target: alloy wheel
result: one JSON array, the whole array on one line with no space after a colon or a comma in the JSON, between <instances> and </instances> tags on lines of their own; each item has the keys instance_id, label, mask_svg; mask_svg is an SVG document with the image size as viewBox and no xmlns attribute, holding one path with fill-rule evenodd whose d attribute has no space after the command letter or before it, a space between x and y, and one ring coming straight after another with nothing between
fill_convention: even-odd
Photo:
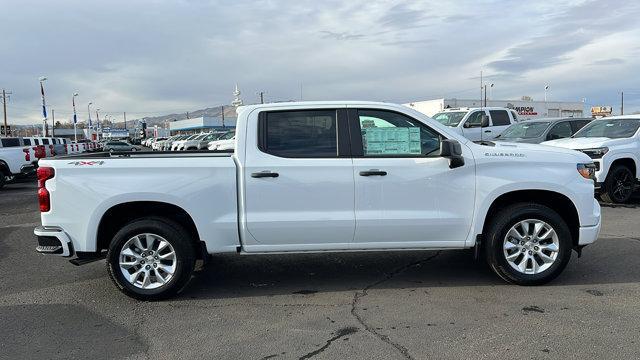
<instances>
[{"instance_id":1,"label":"alloy wheel","mask_svg":"<svg viewBox=\"0 0 640 360\"><path fill-rule=\"evenodd\" d=\"M127 241L121 249L119 256L119 263L120 269L126 280L134 286L138 288L147 290L158 288L171 281L176 270L176 255L173 246L165 239L157 234L147 233L143 233L132 237Z\"/></svg>"},{"instance_id":2,"label":"alloy wheel","mask_svg":"<svg viewBox=\"0 0 640 360\"><path fill-rule=\"evenodd\" d=\"M547 223L541 220L535 219L527 219L519 222L512 226L505 236L503 243L503 251L505 258L510 266L517 271L523 274L538 274L548 269L555 263L560 249L558 236L555 230Z\"/></svg>"}]
</instances>

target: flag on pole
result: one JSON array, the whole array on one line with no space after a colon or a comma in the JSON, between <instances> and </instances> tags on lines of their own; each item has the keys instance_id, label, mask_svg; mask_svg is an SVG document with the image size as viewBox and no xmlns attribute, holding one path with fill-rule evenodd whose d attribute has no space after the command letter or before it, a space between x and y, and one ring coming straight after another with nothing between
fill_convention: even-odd
<instances>
[{"instance_id":1,"label":"flag on pole","mask_svg":"<svg viewBox=\"0 0 640 360\"><path fill-rule=\"evenodd\" d=\"M41 90L42 105L43 117L45 119L47 118L46 107L45 103L45 99L44 90L42 82L40 82Z\"/></svg>"}]
</instances>

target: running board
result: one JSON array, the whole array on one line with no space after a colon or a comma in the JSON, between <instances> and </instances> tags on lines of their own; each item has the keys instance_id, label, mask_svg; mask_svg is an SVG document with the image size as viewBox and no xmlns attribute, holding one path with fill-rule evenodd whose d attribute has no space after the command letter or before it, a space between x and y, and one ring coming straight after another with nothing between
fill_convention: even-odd
<instances>
[{"instance_id":1,"label":"running board","mask_svg":"<svg viewBox=\"0 0 640 360\"><path fill-rule=\"evenodd\" d=\"M93 254L87 254L68 261L75 266L79 266L87 264L93 262L101 260L106 258L106 251L105 253Z\"/></svg>"}]
</instances>

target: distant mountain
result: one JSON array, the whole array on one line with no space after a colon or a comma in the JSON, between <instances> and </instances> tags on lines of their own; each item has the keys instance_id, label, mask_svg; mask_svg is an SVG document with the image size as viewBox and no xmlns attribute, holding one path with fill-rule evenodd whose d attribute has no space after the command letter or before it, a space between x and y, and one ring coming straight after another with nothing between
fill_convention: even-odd
<instances>
[{"instance_id":1,"label":"distant mountain","mask_svg":"<svg viewBox=\"0 0 640 360\"><path fill-rule=\"evenodd\" d=\"M178 114L173 114L150 117L146 117L135 119L128 119L127 121L128 125L132 124L132 121L146 121L148 127L158 125L159 127L164 126L165 122L170 122L187 119L187 113L176 113ZM207 108L188 112L188 118L196 118L205 116L216 117L221 117L221 106L217 107ZM224 106L224 115L229 118L236 117L236 108L232 106ZM122 121L121 123L116 123L116 126L122 125Z\"/></svg>"}]
</instances>

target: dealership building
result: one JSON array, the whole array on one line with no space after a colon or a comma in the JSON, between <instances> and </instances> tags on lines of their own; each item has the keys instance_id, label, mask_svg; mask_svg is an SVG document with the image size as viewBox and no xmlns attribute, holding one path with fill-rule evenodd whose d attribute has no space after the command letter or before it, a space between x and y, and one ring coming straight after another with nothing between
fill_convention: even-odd
<instances>
[{"instance_id":1,"label":"dealership building","mask_svg":"<svg viewBox=\"0 0 640 360\"><path fill-rule=\"evenodd\" d=\"M445 98L430 100L412 102L404 104L429 116L431 116L445 109L452 108L471 108L484 106L491 107L504 107L514 109L518 114L520 119L571 117L584 117L584 102L544 101L534 101L524 96L522 100L487 100L486 105L479 99L467 99Z\"/></svg>"}]
</instances>

